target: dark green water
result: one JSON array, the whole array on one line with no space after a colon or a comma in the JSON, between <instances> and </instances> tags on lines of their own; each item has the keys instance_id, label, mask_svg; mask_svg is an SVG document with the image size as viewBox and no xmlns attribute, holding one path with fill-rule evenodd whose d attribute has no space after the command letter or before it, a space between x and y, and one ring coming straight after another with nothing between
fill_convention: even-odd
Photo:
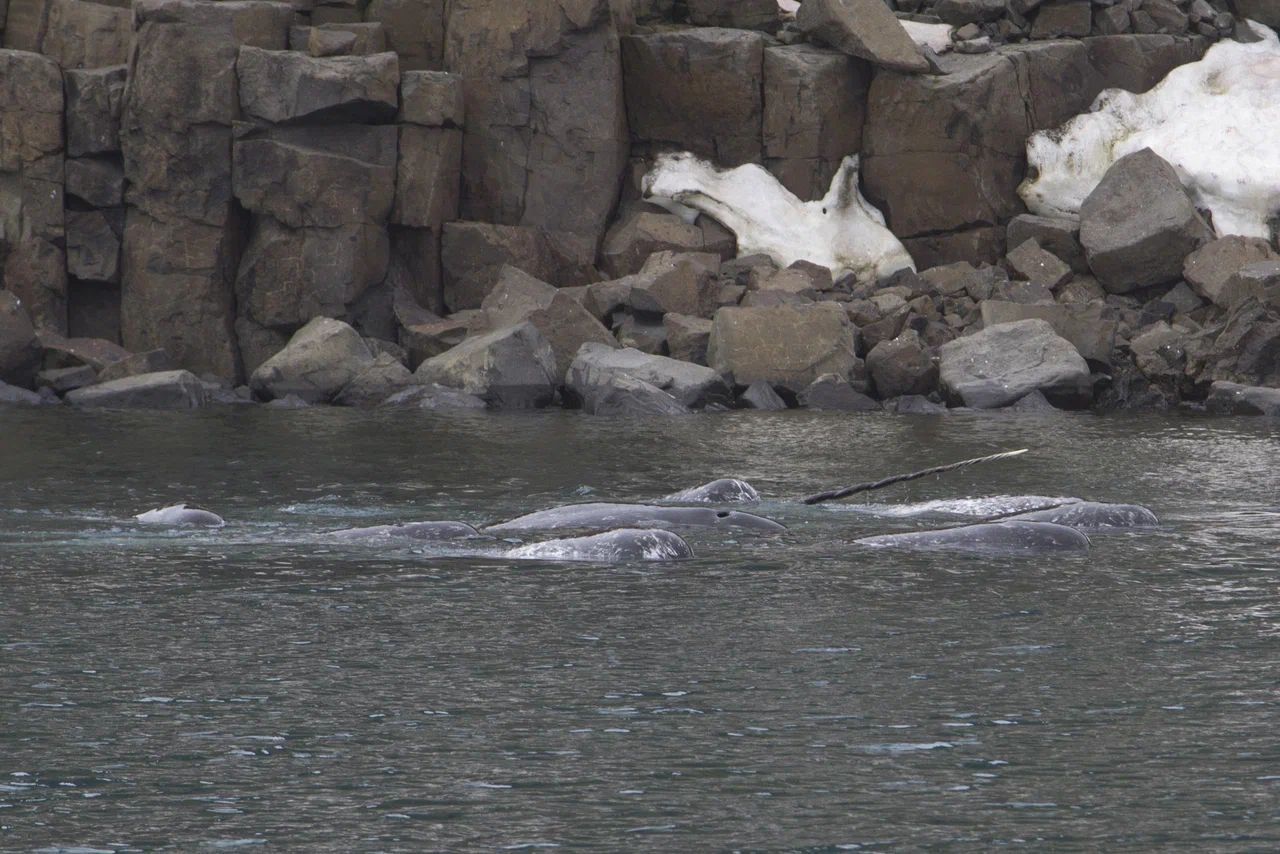
<instances>
[{"instance_id":1,"label":"dark green water","mask_svg":"<svg viewBox=\"0 0 1280 854\"><path fill-rule=\"evenodd\" d=\"M331 411L241 411L188 415L89 414L66 411L0 412L0 850L213 850L243 846L321 852L521 849L535 847L606 851L994 849L1268 851L1280 846L1280 431L1264 419L990 415L935 418L739 414L632 423L561 414L453 419ZM690 534L698 559L671 565L561 565L334 545L321 532L358 524L441 517L481 523L572 500L646 500L726 473L746 477L771 499L758 511L787 522L789 533L772 539ZM877 502L1028 493L1147 503L1165 521L1160 531L1096 538L1088 556L977 558L870 551L850 544L855 537L922 524L783 501L812 490L1023 445L1035 450L1024 458L879 493ZM182 499L214 508L230 522L219 532L144 531L128 521L132 513Z\"/></svg>"}]
</instances>

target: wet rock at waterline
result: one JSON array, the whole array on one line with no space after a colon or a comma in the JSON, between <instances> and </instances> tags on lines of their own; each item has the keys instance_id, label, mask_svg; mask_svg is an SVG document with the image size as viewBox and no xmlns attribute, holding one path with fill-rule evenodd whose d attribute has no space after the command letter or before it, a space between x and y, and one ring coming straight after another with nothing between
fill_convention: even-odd
<instances>
[{"instance_id":1,"label":"wet rock at waterline","mask_svg":"<svg viewBox=\"0 0 1280 854\"><path fill-rule=\"evenodd\" d=\"M209 401L209 390L195 375L185 369L137 375L77 389L67 394L66 401L72 405L84 407L138 409L193 409L205 406Z\"/></svg>"},{"instance_id":2,"label":"wet rock at waterline","mask_svg":"<svg viewBox=\"0 0 1280 854\"><path fill-rule=\"evenodd\" d=\"M497 409L526 409L546 407L552 403L559 382L555 353L545 338L531 322L526 321L515 326L470 338L453 348L422 363L414 375L420 382L433 383L457 389L485 400L490 407Z\"/></svg>"},{"instance_id":3,"label":"wet rock at waterline","mask_svg":"<svg viewBox=\"0 0 1280 854\"><path fill-rule=\"evenodd\" d=\"M311 321L294 334L287 346L262 364L251 376L250 385L256 394L267 400L293 394L310 403L328 402L376 361L365 340L350 325L337 320L320 317Z\"/></svg>"},{"instance_id":4,"label":"wet rock at waterline","mask_svg":"<svg viewBox=\"0 0 1280 854\"><path fill-rule=\"evenodd\" d=\"M996 325L970 336L949 342L940 348L940 381L943 392L958 403L978 409L998 408L1010 404L1038 389L1052 401L1069 408L1086 407L1092 401L1092 381L1087 363L1070 343L1056 334L1047 322L1038 318Z\"/></svg>"}]
</instances>

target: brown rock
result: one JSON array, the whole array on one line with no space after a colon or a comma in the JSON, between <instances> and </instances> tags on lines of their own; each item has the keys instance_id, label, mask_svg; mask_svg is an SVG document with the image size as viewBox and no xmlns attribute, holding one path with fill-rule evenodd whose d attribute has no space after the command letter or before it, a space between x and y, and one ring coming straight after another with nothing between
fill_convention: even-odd
<instances>
[{"instance_id":1,"label":"brown rock","mask_svg":"<svg viewBox=\"0 0 1280 854\"><path fill-rule=\"evenodd\" d=\"M1280 260L1280 255L1274 251L1267 240L1232 235L1212 240L1187 256L1182 267L1182 275L1198 295L1222 307L1231 308L1231 296L1226 292L1228 283L1234 275L1247 265L1257 262Z\"/></svg>"},{"instance_id":2,"label":"brown rock","mask_svg":"<svg viewBox=\"0 0 1280 854\"><path fill-rule=\"evenodd\" d=\"M719 282L719 257L708 253L682 253L664 251L652 254L639 273L635 275L628 297L629 304L634 312L642 314L661 315L671 312L709 318L714 314L718 306Z\"/></svg>"},{"instance_id":3,"label":"brown rock","mask_svg":"<svg viewBox=\"0 0 1280 854\"><path fill-rule=\"evenodd\" d=\"M40 364L41 349L34 327L28 314L18 298L8 291L0 290L0 382L30 388Z\"/></svg>"},{"instance_id":4,"label":"brown rock","mask_svg":"<svg viewBox=\"0 0 1280 854\"><path fill-rule=\"evenodd\" d=\"M442 249L444 302L450 311L479 307L484 297L492 288L503 265L509 264L557 286L588 284L598 278L593 265L594 247L575 235L535 228L460 221L444 224Z\"/></svg>"},{"instance_id":5,"label":"brown rock","mask_svg":"<svg viewBox=\"0 0 1280 854\"><path fill-rule=\"evenodd\" d=\"M663 324L666 330L668 348L671 358L701 365L707 365L707 350L713 322L704 318L674 313L669 313L663 317Z\"/></svg>"},{"instance_id":6,"label":"brown rock","mask_svg":"<svg viewBox=\"0 0 1280 854\"><path fill-rule=\"evenodd\" d=\"M443 68L447 0L371 0L365 12L365 20L382 23L388 45L399 57L401 68L407 70Z\"/></svg>"},{"instance_id":7,"label":"brown rock","mask_svg":"<svg viewBox=\"0 0 1280 854\"><path fill-rule=\"evenodd\" d=\"M1030 238L1008 253L1007 260L1010 271L1019 277L1050 290L1055 289L1070 279L1072 274L1071 268L1055 255L1043 249L1035 239Z\"/></svg>"},{"instance_id":8,"label":"brown rock","mask_svg":"<svg viewBox=\"0 0 1280 854\"><path fill-rule=\"evenodd\" d=\"M127 71L126 65L117 66L84 70L68 70L64 73L66 101L66 134L67 154L72 157L119 151L119 128Z\"/></svg>"},{"instance_id":9,"label":"brown rock","mask_svg":"<svg viewBox=\"0 0 1280 854\"><path fill-rule=\"evenodd\" d=\"M622 39L628 117L634 137L653 149L675 148L687 150L726 167L760 161L762 154L761 135L764 37L757 33L716 28L701 28L630 35Z\"/></svg>"},{"instance_id":10,"label":"brown rock","mask_svg":"<svg viewBox=\"0 0 1280 854\"><path fill-rule=\"evenodd\" d=\"M461 130L438 127L426 127L406 124L399 128L399 160L397 169L395 206L392 215L392 223L432 229L438 233L444 222L456 219L458 215L462 164L462 134Z\"/></svg>"},{"instance_id":11,"label":"brown rock","mask_svg":"<svg viewBox=\"0 0 1280 854\"><path fill-rule=\"evenodd\" d=\"M272 51L246 46L241 49L236 63L241 107L247 117L273 123L295 121L372 122L392 120L398 111L399 70L397 57L391 53L357 56L311 57L294 51Z\"/></svg>"},{"instance_id":12,"label":"brown rock","mask_svg":"<svg viewBox=\"0 0 1280 854\"><path fill-rule=\"evenodd\" d=\"M621 218L606 234L601 252L602 267L608 275L617 278L638 272L653 253L665 250L682 251L701 251L705 245L702 230L672 214L636 210Z\"/></svg>"},{"instance_id":13,"label":"brown rock","mask_svg":"<svg viewBox=\"0 0 1280 854\"><path fill-rule=\"evenodd\" d=\"M746 386L760 379L796 395L821 375L831 373L849 379L861 364L855 352L855 334L845 312L834 304L817 304L810 306L781 306L766 308L723 308L716 312L708 348L708 364L720 373L731 376L736 384Z\"/></svg>"},{"instance_id":14,"label":"brown rock","mask_svg":"<svg viewBox=\"0 0 1280 854\"><path fill-rule=\"evenodd\" d=\"M109 156L99 156L68 159L65 164L65 185L67 194L95 207L101 208L120 207L124 200L124 175L122 166L117 158Z\"/></svg>"},{"instance_id":15,"label":"brown rock","mask_svg":"<svg viewBox=\"0 0 1280 854\"><path fill-rule=\"evenodd\" d=\"M696 26L707 27L722 27L747 30L759 30L769 32L776 30L780 22L777 0L687 0L689 21Z\"/></svg>"},{"instance_id":16,"label":"brown rock","mask_svg":"<svg viewBox=\"0 0 1280 854\"><path fill-rule=\"evenodd\" d=\"M1031 33L1031 39L1080 38L1089 35L1092 27L1092 12L1089 0L1067 0L1067 2L1046 3L1039 8Z\"/></svg>"},{"instance_id":17,"label":"brown rock","mask_svg":"<svg viewBox=\"0 0 1280 854\"><path fill-rule=\"evenodd\" d=\"M68 211L66 215L66 253L67 273L81 280L100 282L118 282L123 212L118 212L114 226L102 210L90 211Z\"/></svg>"},{"instance_id":18,"label":"brown rock","mask_svg":"<svg viewBox=\"0 0 1280 854\"><path fill-rule=\"evenodd\" d=\"M927 73L931 68L919 49L887 6L879 0L805 0L796 16L796 27L811 39L888 69L913 73Z\"/></svg>"},{"instance_id":19,"label":"brown rock","mask_svg":"<svg viewBox=\"0 0 1280 854\"><path fill-rule=\"evenodd\" d=\"M465 106L463 81L460 75L434 71L403 71L401 77L400 108L399 121L430 127L462 128L465 124Z\"/></svg>"},{"instance_id":20,"label":"brown rock","mask_svg":"<svg viewBox=\"0 0 1280 854\"><path fill-rule=\"evenodd\" d=\"M63 69L98 68L121 65L128 62L133 30L132 12L128 6L120 7L76 0L49 0L48 25L40 51L56 61Z\"/></svg>"}]
</instances>

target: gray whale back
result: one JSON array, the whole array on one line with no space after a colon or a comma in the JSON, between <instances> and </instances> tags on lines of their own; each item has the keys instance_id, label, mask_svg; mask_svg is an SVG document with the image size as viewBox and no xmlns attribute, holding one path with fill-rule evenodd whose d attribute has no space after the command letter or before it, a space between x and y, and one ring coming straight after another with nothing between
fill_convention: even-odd
<instances>
[{"instance_id":1,"label":"gray whale back","mask_svg":"<svg viewBox=\"0 0 1280 854\"><path fill-rule=\"evenodd\" d=\"M604 530L619 528L723 527L767 532L779 532L785 530L785 526L767 518L739 511L697 507L675 507L639 504L607 503L587 503L558 507L536 512L484 528L485 533L499 534L561 529Z\"/></svg>"},{"instance_id":2,"label":"gray whale back","mask_svg":"<svg viewBox=\"0 0 1280 854\"><path fill-rule=\"evenodd\" d=\"M512 558L563 561L614 562L635 560L652 561L666 561L688 559L694 556L691 548L685 540L673 532L659 529L618 529L588 536L558 539L521 546L507 552L507 556Z\"/></svg>"},{"instance_id":3,"label":"gray whale back","mask_svg":"<svg viewBox=\"0 0 1280 854\"><path fill-rule=\"evenodd\" d=\"M402 538L423 541L436 541L479 537L480 533L472 526L464 523L452 521L423 521L346 529L330 532L330 536L343 540L350 541L395 538Z\"/></svg>"},{"instance_id":4,"label":"gray whale back","mask_svg":"<svg viewBox=\"0 0 1280 854\"><path fill-rule=\"evenodd\" d=\"M184 503L162 507L135 515L134 519L143 524L169 526L186 526L221 527L226 524L224 519L211 511L188 506Z\"/></svg>"},{"instance_id":5,"label":"gray whale back","mask_svg":"<svg viewBox=\"0 0 1280 854\"><path fill-rule=\"evenodd\" d=\"M854 542L871 547L974 552L979 553L1035 553L1065 551L1086 551L1090 544L1088 537L1074 528L1046 522L1013 520L942 529L874 536L860 539Z\"/></svg>"},{"instance_id":6,"label":"gray whale back","mask_svg":"<svg viewBox=\"0 0 1280 854\"><path fill-rule=\"evenodd\" d=\"M1131 528L1154 527L1159 526L1159 520L1151 510L1143 506L1131 504L1116 504L1083 501L1052 508L1020 514L1007 519L1021 521L1047 522L1093 532Z\"/></svg>"},{"instance_id":7,"label":"gray whale back","mask_svg":"<svg viewBox=\"0 0 1280 854\"><path fill-rule=\"evenodd\" d=\"M746 481L735 478L722 478L666 496L662 501L690 503L755 503L760 501L759 493Z\"/></svg>"}]
</instances>

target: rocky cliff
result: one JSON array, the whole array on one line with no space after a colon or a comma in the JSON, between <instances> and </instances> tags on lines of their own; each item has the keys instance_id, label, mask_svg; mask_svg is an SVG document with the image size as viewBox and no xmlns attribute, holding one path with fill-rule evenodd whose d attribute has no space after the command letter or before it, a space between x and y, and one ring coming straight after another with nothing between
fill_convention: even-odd
<instances>
[{"instance_id":1,"label":"rocky cliff","mask_svg":"<svg viewBox=\"0 0 1280 854\"><path fill-rule=\"evenodd\" d=\"M850 409L906 394L972 405L954 371L962 344L1015 363L1026 347L977 333L1027 322L1073 348L1050 380L1024 386L1066 406L1202 400L1214 380L1270 385L1280 381L1280 325L1274 247L1266 239L1219 238L1159 162L1129 163L1078 219L1030 216L1017 190L1027 176L1027 139L1085 112L1104 88L1143 92L1223 38L1256 38L1236 15L1280 24L1280 7L1245 0L1044 0L478 0L8 0L0 5L0 289L0 381L63 392L102 380L103 369L139 354L107 379L182 369L203 377L209 394L250 380L256 396L335 400L344 389L285 382L291 340L314 350L321 317L355 332L321 330L359 370L339 371L344 387L368 372L359 401L427 382L462 388L487 400L601 400L582 376L628 377L573 364L619 346L716 373L731 403L750 388L795 403ZM914 260L916 268L868 283L801 261L780 270L777 257L739 256L734 234L713 217L645 199L642 179L661 153L690 152L720 169L758 163L799 203L823 199L848 156L860 156L862 192ZM549 394L513 394L510 377L492 376L494 354L547 366ZM669 407L653 374L640 390L610 388L611 406ZM1142 222L1144 210L1121 202L1143 191L1147 210L1178 211L1179 221Z\"/></svg>"}]
</instances>

